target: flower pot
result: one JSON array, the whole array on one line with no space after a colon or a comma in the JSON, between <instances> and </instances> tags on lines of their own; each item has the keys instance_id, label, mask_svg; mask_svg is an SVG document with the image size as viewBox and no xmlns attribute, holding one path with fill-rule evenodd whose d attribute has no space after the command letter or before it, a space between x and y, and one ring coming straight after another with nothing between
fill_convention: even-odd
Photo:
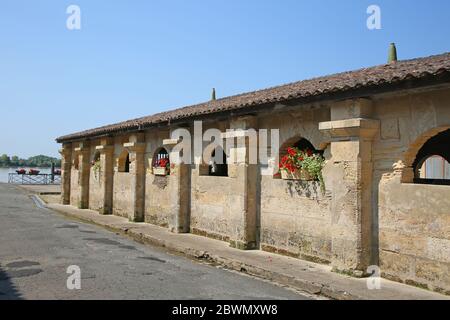
<instances>
[{"instance_id":1,"label":"flower pot","mask_svg":"<svg viewBox=\"0 0 450 320\"><path fill-rule=\"evenodd\" d=\"M159 176L164 176L168 175L168 171L167 168L161 167L154 167L153 170L153 174Z\"/></svg>"},{"instance_id":2,"label":"flower pot","mask_svg":"<svg viewBox=\"0 0 450 320\"><path fill-rule=\"evenodd\" d=\"M315 180L306 170L302 169L298 169L293 172L288 172L284 170L281 171L281 176L283 180L296 180L307 181L311 181Z\"/></svg>"}]
</instances>

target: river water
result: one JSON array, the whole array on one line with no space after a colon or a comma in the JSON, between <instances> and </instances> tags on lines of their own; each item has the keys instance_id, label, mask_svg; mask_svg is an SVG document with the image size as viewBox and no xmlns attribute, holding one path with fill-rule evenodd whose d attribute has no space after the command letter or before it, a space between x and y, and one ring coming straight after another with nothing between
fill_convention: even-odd
<instances>
[{"instance_id":1,"label":"river water","mask_svg":"<svg viewBox=\"0 0 450 320\"><path fill-rule=\"evenodd\" d=\"M0 183L7 183L8 181L8 174L11 173L15 173L18 168L0 168ZM40 171L40 173L46 174L50 174L51 172L51 168L32 168ZM23 168L26 169L28 171L29 168Z\"/></svg>"}]
</instances>

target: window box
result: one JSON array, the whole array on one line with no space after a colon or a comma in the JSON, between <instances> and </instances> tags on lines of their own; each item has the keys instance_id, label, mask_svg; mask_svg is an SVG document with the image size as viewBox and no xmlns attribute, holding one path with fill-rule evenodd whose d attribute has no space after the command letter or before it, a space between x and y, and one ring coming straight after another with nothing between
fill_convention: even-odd
<instances>
[{"instance_id":1,"label":"window box","mask_svg":"<svg viewBox=\"0 0 450 320\"><path fill-rule=\"evenodd\" d=\"M294 180L309 181L313 181L315 180L306 170L302 169L297 169L293 172L288 172L284 170L281 170L281 178L284 180Z\"/></svg>"},{"instance_id":2,"label":"window box","mask_svg":"<svg viewBox=\"0 0 450 320\"><path fill-rule=\"evenodd\" d=\"M153 174L159 176L167 176L169 174L169 170L165 167L154 167L153 170Z\"/></svg>"}]
</instances>

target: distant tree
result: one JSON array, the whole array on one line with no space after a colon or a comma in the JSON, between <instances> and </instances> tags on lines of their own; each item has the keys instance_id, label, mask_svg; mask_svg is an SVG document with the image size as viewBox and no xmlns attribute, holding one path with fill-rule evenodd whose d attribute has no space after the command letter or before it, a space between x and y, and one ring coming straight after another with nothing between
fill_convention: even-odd
<instances>
[{"instance_id":1,"label":"distant tree","mask_svg":"<svg viewBox=\"0 0 450 320\"><path fill-rule=\"evenodd\" d=\"M4 154L0 156L0 165L3 166L9 166L11 161L8 155L6 154Z\"/></svg>"},{"instance_id":2,"label":"distant tree","mask_svg":"<svg viewBox=\"0 0 450 320\"><path fill-rule=\"evenodd\" d=\"M13 166L18 166L19 164L19 160L20 160L18 156L12 156L11 158L10 165Z\"/></svg>"},{"instance_id":3,"label":"distant tree","mask_svg":"<svg viewBox=\"0 0 450 320\"><path fill-rule=\"evenodd\" d=\"M18 167L51 167L52 163L57 167L61 167L61 160L57 158L50 157L43 155L34 156L27 159L21 159L15 155L11 158L6 154L0 155L0 167L11 167L9 166Z\"/></svg>"}]
</instances>

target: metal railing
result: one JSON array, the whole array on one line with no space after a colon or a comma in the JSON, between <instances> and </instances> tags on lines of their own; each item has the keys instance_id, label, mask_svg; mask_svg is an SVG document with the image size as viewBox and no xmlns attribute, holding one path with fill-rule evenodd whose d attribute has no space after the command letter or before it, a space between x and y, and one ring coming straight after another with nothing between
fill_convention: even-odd
<instances>
[{"instance_id":1,"label":"metal railing","mask_svg":"<svg viewBox=\"0 0 450 320\"><path fill-rule=\"evenodd\" d=\"M61 184L61 176L54 174L39 174L33 175L27 174L9 173L8 178L8 183L12 184L31 185L56 185Z\"/></svg>"}]
</instances>

